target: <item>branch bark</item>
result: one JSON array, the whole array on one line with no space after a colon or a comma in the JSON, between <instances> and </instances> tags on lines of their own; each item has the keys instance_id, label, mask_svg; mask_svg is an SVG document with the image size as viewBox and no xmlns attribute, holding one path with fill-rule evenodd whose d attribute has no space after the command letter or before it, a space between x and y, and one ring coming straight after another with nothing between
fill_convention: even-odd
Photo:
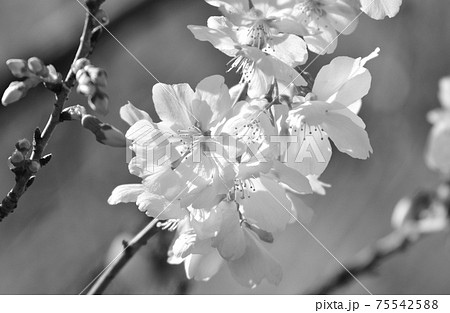
<instances>
[{"instance_id":1,"label":"branch bark","mask_svg":"<svg viewBox=\"0 0 450 313\"><path fill-rule=\"evenodd\" d=\"M56 99L53 110L45 127L42 133L38 127L35 131L33 141L33 150L30 157L30 160L39 162L40 164L44 165L42 160L44 152L58 124L62 122L60 116L66 102L75 82L75 73L70 69L63 83L56 88L51 88L55 93ZM94 17L101 5L106 0L86 0L86 5L87 11L83 31L80 40L80 44L74 59L74 63L77 59L89 57L92 52L99 37L99 33L93 33L97 23ZM18 204L19 199L23 196L29 186L33 183L36 172L30 170L28 166L24 166L23 170L15 172L15 184L2 201L0 205L0 221L14 211Z\"/></svg>"},{"instance_id":2,"label":"branch bark","mask_svg":"<svg viewBox=\"0 0 450 313\"><path fill-rule=\"evenodd\" d=\"M90 284L80 293L82 293L88 288L92 285L92 286L87 293L87 295L98 295L103 293L112 281L121 270L132 258L135 254L142 246L146 245L150 238L151 238L160 230L156 226L158 222L158 219L154 219L144 228L128 243L124 241L124 249L120 255L100 273L94 284Z\"/></svg>"}]
</instances>

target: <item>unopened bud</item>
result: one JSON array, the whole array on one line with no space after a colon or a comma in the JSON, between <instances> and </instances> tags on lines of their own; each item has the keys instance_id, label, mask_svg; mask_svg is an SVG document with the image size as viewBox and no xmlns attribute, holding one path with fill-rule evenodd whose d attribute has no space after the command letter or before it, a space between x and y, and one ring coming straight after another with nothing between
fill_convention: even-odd
<instances>
[{"instance_id":1,"label":"unopened bud","mask_svg":"<svg viewBox=\"0 0 450 313\"><path fill-rule=\"evenodd\" d=\"M17 150L15 150L12 154L10 158L10 162L14 165L16 166L20 164L20 163L24 161L24 154Z\"/></svg>"},{"instance_id":2,"label":"unopened bud","mask_svg":"<svg viewBox=\"0 0 450 313\"><path fill-rule=\"evenodd\" d=\"M30 74L27 67L27 63L25 60L21 59L10 59L6 61L6 63L11 72L15 77L20 78L26 77Z\"/></svg>"},{"instance_id":3,"label":"unopened bud","mask_svg":"<svg viewBox=\"0 0 450 313\"><path fill-rule=\"evenodd\" d=\"M5 91L2 97L2 103L5 107L6 106L19 100L26 95L26 93L28 89L25 83L24 82L20 82L14 81L15 82L11 82L9 86Z\"/></svg>"},{"instance_id":4,"label":"unopened bud","mask_svg":"<svg viewBox=\"0 0 450 313\"><path fill-rule=\"evenodd\" d=\"M58 73L53 65L49 64L51 65L47 65L46 68L47 70L46 75L42 75L44 79L44 81L50 83L57 84L62 82L62 77L61 73Z\"/></svg>"},{"instance_id":5,"label":"unopened bud","mask_svg":"<svg viewBox=\"0 0 450 313\"><path fill-rule=\"evenodd\" d=\"M41 167L40 163L38 161L32 160L29 165L28 167L31 172L33 173L37 173Z\"/></svg>"},{"instance_id":6,"label":"unopened bud","mask_svg":"<svg viewBox=\"0 0 450 313\"><path fill-rule=\"evenodd\" d=\"M123 133L119 130L113 126L109 124L101 122L98 118L92 115L87 114L83 116L82 121L81 119L82 126L89 130L96 136L96 140L101 143L109 146L116 147L126 147L126 139Z\"/></svg>"},{"instance_id":7,"label":"unopened bud","mask_svg":"<svg viewBox=\"0 0 450 313\"><path fill-rule=\"evenodd\" d=\"M107 14L104 10L100 9L101 10L98 10L95 16L96 20L103 25L107 25L109 22L109 18Z\"/></svg>"},{"instance_id":8,"label":"unopened bud","mask_svg":"<svg viewBox=\"0 0 450 313\"><path fill-rule=\"evenodd\" d=\"M62 115L65 116L65 120L80 120L81 122L82 116L86 114L86 110L83 106L79 105L75 105L67 108L62 111Z\"/></svg>"},{"instance_id":9,"label":"unopened bud","mask_svg":"<svg viewBox=\"0 0 450 313\"><path fill-rule=\"evenodd\" d=\"M46 77L48 73L48 70L43 61L36 57L33 57L28 59L28 69L33 73L39 76Z\"/></svg>"},{"instance_id":10,"label":"unopened bud","mask_svg":"<svg viewBox=\"0 0 450 313\"><path fill-rule=\"evenodd\" d=\"M25 138L20 140L16 143L16 148L22 152L28 152L31 148L31 144L29 140Z\"/></svg>"},{"instance_id":11,"label":"unopened bud","mask_svg":"<svg viewBox=\"0 0 450 313\"><path fill-rule=\"evenodd\" d=\"M89 84L79 84L77 87L77 92L86 96L92 96L94 95L96 91L96 87L91 83L87 83Z\"/></svg>"},{"instance_id":12,"label":"unopened bud","mask_svg":"<svg viewBox=\"0 0 450 313\"><path fill-rule=\"evenodd\" d=\"M89 60L86 58L82 58L75 61L75 62L72 66L72 71L75 73L77 73L85 67L91 64Z\"/></svg>"},{"instance_id":13,"label":"unopened bud","mask_svg":"<svg viewBox=\"0 0 450 313\"><path fill-rule=\"evenodd\" d=\"M89 97L88 102L91 108L102 115L104 115L108 114L109 110L109 99L107 95L103 93L99 92L97 92L91 97Z\"/></svg>"},{"instance_id":14,"label":"unopened bud","mask_svg":"<svg viewBox=\"0 0 450 313\"><path fill-rule=\"evenodd\" d=\"M107 74L105 70L100 68L92 67L88 67L88 69L87 70L92 82L97 86L102 87L106 87L107 85Z\"/></svg>"}]
</instances>

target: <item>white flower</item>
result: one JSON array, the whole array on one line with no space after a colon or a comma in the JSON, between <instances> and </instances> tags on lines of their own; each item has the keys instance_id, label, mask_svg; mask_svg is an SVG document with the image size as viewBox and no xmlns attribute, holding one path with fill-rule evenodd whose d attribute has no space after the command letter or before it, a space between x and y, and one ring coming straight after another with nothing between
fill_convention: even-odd
<instances>
[{"instance_id":1,"label":"white flower","mask_svg":"<svg viewBox=\"0 0 450 313\"><path fill-rule=\"evenodd\" d=\"M296 97L299 102L293 104L293 108L290 112L287 120L289 127L289 134L297 136L297 141L290 144L283 158L287 165L296 169L304 175L320 175L325 169L331 157L331 147L328 137L332 140L339 150L346 153L355 158L364 159L368 158L372 150L364 123L356 114L359 109L361 99L369 92L371 81L371 76L369 72L364 66L366 62L378 55L378 49L365 59L354 59L346 57L335 58L330 64L322 68L318 74L311 92L306 98ZM305 155L306 148L313 153Z\"/></svg>"},{"instance_id":2,"label":"white flower","mask_svg":"<svg viewBox=\"0 0 450 313\"><path fill-rule=\"evenodd\" d=\"M315 53L319 54L332 53L336 49L338 33L346 35L350 34L355 30L358 23L357 17L358 11L350 4L348 0L298 0L294 12L298 19L308 28L310 33L304 39L308 45L308 49Z\"/></svg>"},{"instance_id":3,"label":"white flower","mask_svg":"<svg viewBox=\"0 0 450 313\"><path fill-rule=\"evenodd\" d=\"M225 5L226 1L209 1L215 5L223 5L230 13L226 15L239 25L235 25L226 18L213 16L209 18L207 27L190 25L188 27L197 39L203 41L209 41L214 47L233 58L230 67L242 73L242 80L249 83L248 93L250 97L255 98L266 94L274 80L288 84L293 83L298 86L306 84L304 80L293 67L306 63L307 53L305 42L299 37L291 33L283 33L300 27L292 20L288 23L289 15L282 18L277 16L282 14L263 1L257 1L252 9L249 9L248 1L241 1L233 4L237 6ZM292 27L291 22L298 26ZM260 5L262 10L256 9Z\"/></svg>"}]
</instances>

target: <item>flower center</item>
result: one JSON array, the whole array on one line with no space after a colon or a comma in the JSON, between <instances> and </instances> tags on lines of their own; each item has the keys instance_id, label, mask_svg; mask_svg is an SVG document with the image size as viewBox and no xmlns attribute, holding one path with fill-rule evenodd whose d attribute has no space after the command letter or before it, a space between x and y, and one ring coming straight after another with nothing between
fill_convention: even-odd
<instances>
[{"instance_id":1,"label":"flower center","mask_svg":"<svg viewBox=\"0 0 450 313\"><path fill-rule=\"evenodd\" d=\"M269 26L267 24L264 19L261 19L257 21L249 28L248 35L248 45L262 50L264 48L267 46L270 46L269 42L271 38L271 34Z\"/></svg>"},{"instance_id":2,"label":"flower center","mask_svg":"<svg viewBox=\"0 0 450 313\"><path fill-rule=\"evenodd\" d=\"M289 126L289 134L298 136L304 140L306 139L306 136L310 136L314 134L314 135L318 132L320 136L320 140L325 140L323 139L327 136L324 130L321 126L322 125L310 125L306 122L305 121L303 117L299 117L296 121Z\"/></svg>"},{"instance_id":3,"label":"flower center","mask_svg":"<svg viewBox=\"0 0 450 313\"><path fill-rule=\"evenodd\" d=\"M298 10L309 18L317 18L317 19L325 15L325 12L322 7L323 7L323 2L322 4L320 0L304 0L302 3L298 4Z\"/></svg>"},{"instance_id":4,"label":"flower center","mask_svg":"<svg viewBox=\"0 0 450 313\"><path fill-rule=\"evenodd\" d=\"M236 56L227 63L230 67L230 68L227 72L231 71L232 69L236 70L237 73L241 73L242 75L240 83L245 82L250 83L252 77L254 73L254 70L255 62L249 58L242 52L238 52Z\"/></svg>"},{"instance_id":5,"label":"flower center","mask_svg":"<svg viewBox=\"0 0 450 313\"><path fill-rule=\"evenodd\" d=\"M261 128L259 120L255 118L254 118L248 123L243 125L241 129L237 127L235 127L234 131L234 135L243 141L248 145L256 143L260 144L263 140L264 138L264 134L262 128Z\"/></svg>"},{"instance_id":6,"label":"flower center","mask_svg":"<svg viewBox=\"0 0 450 313\"><path fill-rule=\"evenodd\" d=\"M250 179L243 179L245 180L239 179L235 179L234 184L234 186L231 191L231 195L236 202L237 199L241 199L250 198L252 193L256 192L256 189L254 185Z\"/></svg>"}]
</instances>

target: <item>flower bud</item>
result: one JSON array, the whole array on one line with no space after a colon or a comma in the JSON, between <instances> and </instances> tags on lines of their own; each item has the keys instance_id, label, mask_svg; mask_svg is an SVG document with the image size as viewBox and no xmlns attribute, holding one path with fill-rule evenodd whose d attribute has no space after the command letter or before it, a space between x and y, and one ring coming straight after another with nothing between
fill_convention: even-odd
<instances>
[{"instance_id":1,"label":"flower bud","mask_svg":"<svg viewBox=\"0 0 450 313\"><path fill-rule=\"evenodd\" d=\"M106 12L102 9L101 9L99 10L98 10L95 16L96 20L102 24L103 25L107 25L109 22L109 18Z\"/></svg>"},{"instance_id":2,"label":"flower bud","mask_svg":"<svg viewBox=\"0 0 450 313\"><path fill-rule=\"evenodd\" d=\"M55 67L51 64L46 66L47 72L46 70L46 75L42 75L43 78L45 82L56 84L61 83L62 81L62 75L56 71Z\"/></svg>"},{"instance_id":3,"label":"flower bud","mask_svg":"<svg viewBox=\"0 0 450 313\"><path fill-rule=\"evenodd\" d=\"M75 105L67 108L62 111L62 115L67 118L64 119L67 120L80 120L81 122L82 117L86 114L86 110L83 106L79 105Z\"/></svg>"},{"instance_id":4,"label":"flower bud","mask_svg":"<svg viewBox=\"0 0 450 313\"><path fill-rule=\"evenodd\" d=\"M91 108L95 111L102 115L104 115L108 114L109 110L109 99L107 95L103 93L99 92L97 92L91 97L89 97L88 102Z\"/></svg>"},{"instance_id":5,"label":"flower bud","mask_svg":"<svg viewBox=\"0 0 450 313\"><path fill-rule=\"evenodd\" d=\"M109 124L101 122L98 118L92 115L87 114L83 116L82 121L81 119L82 126L89 130L96 136L96 140L101 143L109 146L116 147L126 147L126 139L124 135L121 131L114 127Z\"/></svg>"},{"instance_id":6,"label":"flower bud","mask_svg":"<svg viewBox=\"0 0 450 313\"><path fill-rule=\"evenodd\" d=\"M39 76L45 77L48 73L48 70L46 66L43 61L36 57L33 57L28 59L28 69L33 73Z\"/></svg>"},{"instance_id":7,"label":"flower bud","mask_svg":"<svg viewBox=\"0 0 450 313\"><path fill-rule=\"evenodd\" d=\"M92 82L97 86L102 87L106 87L107 85L107 74L105 70L100 68L92 67L87 67L87 71L90 77Z\"/></svg>"},{"instance_id":8,"label":"flower bud","mask_svg":"<svg viewBox=\"0 0 450 313\"><path fill-rule=\"evenodd\" d=\"M17 150L15 150L12 154L10 158L9 159L10 161L14 166L18 166L20 163L24 161L24 154Z\"/></svg>"},{"instance_id":9,"label":"flower bud","mask_svg":"<svg viewBox=\"0 0 450 313\"><path fill-rule=\"evenodd\" d=\"M32 160L29 165L28 167L31 172L33 173L37 173L41 167L40 163L38 161Z\"/></svg>"},{"instance_id":10,"label":"flower bud","mask_svg":"<svg viewBox=\"0 0 450 313\"><path fill-rule=\"evenodd\" d=\"M31 148L31 144L29 140L25 138L20 140L15 145L18 150L22 152L28 152Z\"/></svg>"},{"instance_id":11,"label":"flower bud","mask_svg":"<svg viewBox=\"0 0 450 313\"><path fill-rule=\"evenodd\" d=\"M11 82L9 86L5 91L2 97L2 103L5 107L6 106L19 100L26 95L26 93L28 89L25 83L23 82L13 81L15 82Z\"/></svg>"},{"instance_id":12,"label":"flower bud","mask_svg":"<svg viewBox=\"0 0 450 313\"><path fill-rule=\"evenodd\" d=\"M79 70L76 75L76 79L79 85L87 85L91 84L92 86L92 81L90 76L88 72L84 70Z\"/></svg>"},{"instance_id":13,"label":"flower bud","mask_svg":"<svg viewBox=\"0 0 450 313\"><path fill-rule=\"evenodd\" d=\"M76 60L74 64L72 66L72 71L75 73L77 73L85 67L91 64L89 60L86 58L82 58L77 60Z\"/></svg>"},{"instance_id":14,"label":"flower bud","mask_svg":"<svg viewBox=\"0 0 450 313\"><path fill-rule=\"evenodd\" d=\"M27 77L29 74L26 61L22 59L10 59L6 61L6 65L7 65L11 72L15 77L20 78Z\"/></svg>"},{"instance_id":15,"label":"flower bud","mask_svg":"<svg viewBox=\"0 0 450 313\"><path fill-rule=\"evenodd\" d=\"M96 87L91 83L87 83L89 84L79 84L77 87L77 92L78 92L86 96L92 96L94 95L96 91Z\"/></svg>"}]
</instances>

